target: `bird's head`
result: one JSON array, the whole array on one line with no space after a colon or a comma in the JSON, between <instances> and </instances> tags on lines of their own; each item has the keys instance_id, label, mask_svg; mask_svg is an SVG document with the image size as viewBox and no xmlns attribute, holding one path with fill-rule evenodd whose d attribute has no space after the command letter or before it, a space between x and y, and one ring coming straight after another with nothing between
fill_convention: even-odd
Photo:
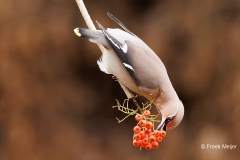
<instances>
[{"instance_id":1,"label":"bird's head","mask_svg":"<svg viewBox=\"0 0 240 160\"><path fill-rule=\"evenodd\" d=\"M173 129L177 126L178 126L181 121L182 121L184 114L184 108L182 103L180 100L174 103L172 102L167 104L161 108L161 112L162 120L158 127L157 126L157 130L164 130L164 131L168 130Z\"/></svg>"}]
</instances>

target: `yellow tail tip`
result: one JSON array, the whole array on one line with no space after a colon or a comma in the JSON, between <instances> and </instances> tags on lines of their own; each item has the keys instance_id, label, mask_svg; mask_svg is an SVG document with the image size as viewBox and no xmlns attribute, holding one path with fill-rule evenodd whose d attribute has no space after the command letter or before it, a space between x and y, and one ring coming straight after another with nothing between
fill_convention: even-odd
<instances>
[{"instance_id":1,"label":"yellow tail tip","mask_svg":"<svg viewBox=\"0 0 240 160\"><path fill-rule=\"evenodd\" d=\"M74 32L77 36L81 37L81 33L79 32L79 28L76 28L75 27Z\"/></svg>"}]
</instances>

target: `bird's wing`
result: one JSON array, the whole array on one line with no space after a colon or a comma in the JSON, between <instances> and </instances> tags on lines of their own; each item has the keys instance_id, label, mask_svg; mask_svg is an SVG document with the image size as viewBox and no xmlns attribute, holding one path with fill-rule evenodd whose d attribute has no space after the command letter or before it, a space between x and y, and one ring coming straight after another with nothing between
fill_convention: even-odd
<instances>
[{"instance_id":1,"label":"bird's wing","mask_svg":"<svg viewBox=\"0 0 240 160\"><path fill-rule=\"evenodd\" d=\"M114 21L118 24L128 33L136 37L138 37L128 29L127 28L124 24L120 22L117 18L112 15L111 13L107 12L107 15Z\"/></svg>"},{"instance_id":2,"label":"bird's wing","mask_svg":"<svg viewBox=\"0 0 240 160\"><path fill-rule=\"evenodd\" d=\"M158 82L156 81L156 77L158 77L154 74L155 72L152 67L155 66L155 61L152 62L152 60L150 57L151 55L145 52L140 48L132 42L126 39L125 44L128 46L127 57L130 65L133 67L136 78L140 81L143 86L150 89L158 88Z\"/></svg>"},{"instance_id":3,"label":"bird's wing","mask_svg":"<svg viewBox=\"0 0 240 160\"><path fill-rule=\"evenodd\" d=\"M156 77L152 71L150 66L147 66L150 64L145 62L148 58L146 53L141 49L133 43L130 41L126 40L125 43L121 43L115 38L107 32L107 31L101 24L97 22L108 42L112 47L119 58L125 67L137 86L142 87L151 88L149 89L157 88L159 84L155 81Z\"/></svg>"}]
</instances>

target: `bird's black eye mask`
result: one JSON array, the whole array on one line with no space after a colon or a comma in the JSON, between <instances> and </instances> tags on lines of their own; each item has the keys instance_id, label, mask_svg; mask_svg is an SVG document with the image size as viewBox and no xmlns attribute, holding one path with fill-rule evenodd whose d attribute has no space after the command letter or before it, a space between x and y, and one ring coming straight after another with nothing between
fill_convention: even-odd
<instances>
[{"instance_id":1,"label":"bird's black eye mask","mask_svg":"<svg viewBox=\"0 0 240 160\"><path fill-rule=\"evenodd\" d=\"M157 130L161 130L162 127L165 132L166 130L167 124L172 121L175 117L176 116L169 116L164 122L163 124L158 126L157 129Z\"/></svg>"},{"instance_id":2,"label":"bird's black eye mask","mask_svg":"<svg viewBox=\"0 0 240 160\"><path fill-rule=\"evenodd\" d=\"M171 116L167 118L164 123L163 130L166 131L166 127L168 123L172 121L175 117L176 116Z\"/></svg>"}]
</instances>

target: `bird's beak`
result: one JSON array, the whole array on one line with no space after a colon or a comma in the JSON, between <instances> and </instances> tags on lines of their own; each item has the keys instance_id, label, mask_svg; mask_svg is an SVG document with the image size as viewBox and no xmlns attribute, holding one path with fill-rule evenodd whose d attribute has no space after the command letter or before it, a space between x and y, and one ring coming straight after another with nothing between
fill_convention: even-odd
<instances>
[{"instance_id":1,"label":"bird's beak","mask_svg":"<svg viewBox=\"0 0 240 160\"><path fill-rule=\"evenodd\" d=\"M157 130L162 130L166 131L166 129L165 122L166 118L162 117L162 120L160 124L158 125Z\"/></svg>"}]
</instances>

